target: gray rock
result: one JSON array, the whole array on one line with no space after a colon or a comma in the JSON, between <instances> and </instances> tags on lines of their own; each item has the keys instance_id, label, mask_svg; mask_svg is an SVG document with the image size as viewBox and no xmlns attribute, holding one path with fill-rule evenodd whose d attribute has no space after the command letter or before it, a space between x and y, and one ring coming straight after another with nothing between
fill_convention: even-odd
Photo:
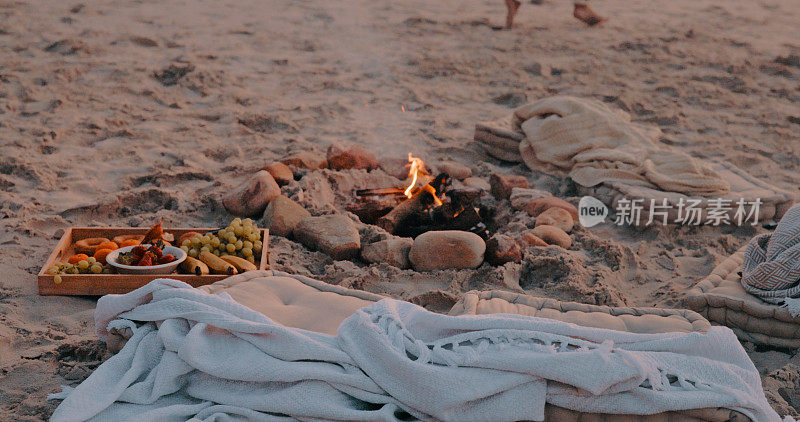
<instances>
[{"instance_id":1,"label":"gray rock","mask_svg":"<svg viewBox=\"0 0 800 422\"><path fill-rule=\"evenodd\" d=\"M415 270L422 271L431 271L447 269L463 269L476 268L482 263L486 245L481 237L471 232L452 230L448 231L433 231L424 233L416 238L409 253L409 259Z\"/></svg>"},{"instance_id":2,"label":"gray rock","mask_svg":"<svg viewBox=\"0 0 800 422\"><path fill-rule=\"evenodd\" d=\"M281 194L280 188L268 171L261 170L223 197L223 205L228 212L234 215L242 217L251 217L261 215L270 201Z\"/></svg>"},{"instance_id":3,"label":"gray rock","mask_svg":"<svg viewBox=\"0 0 800 422\"><path fill-rule=\"evenodd\" d=\"M388 239L365 245L362 248L361 255L364 260L369 263L386 263L401 269L405 269L410 268L409 253L414 242L411 238L393 237Z\"/></svg>"},{"instance_id":4,"label":"gray rock","mask_svg":"<svg viewBox=\"0 0 800 422\"><path fill-rule=\"evenodd\" d=\"M269 229L271 235L275 235L288 237L302 220L312 216L309 212L298 203L285 196L280 195L269 203L264 213L262 221L264 227Z\"/></svg>"},{"instance_id":5,"label":"gray rock","mask_svg":"<svg viewBox=\"0 0 800 422\"><path fill-rule=\"evenodd\" d=\"M321 216L304 218L296 227L293 232L294 237L306 247L324 252L335 260L351 259L358 256L361 248L359 233L353 221L344 215L334 214Z\"/></svg>"}]
</instances>

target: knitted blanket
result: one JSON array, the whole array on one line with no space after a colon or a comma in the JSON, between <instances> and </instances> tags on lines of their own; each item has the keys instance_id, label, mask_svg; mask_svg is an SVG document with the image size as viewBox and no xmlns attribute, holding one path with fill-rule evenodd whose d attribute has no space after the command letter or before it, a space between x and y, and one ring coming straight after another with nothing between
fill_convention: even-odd
<instances>
[{"instance_id":1,"label":"knitted blanket","mask_svg":"<svg viewBox=\"0 0 800 422\"><path fill-rule=\"evenodd\" d=\"M786 212L773 233L758 235L749 242L744 256L741 282L746 291L769 303L785 305L793 316L800 317L800 258L800 205L795 205Z\"/></svg>"},{"instance_id":2,"label":"knitted blanket","mask_svg":"<svg viewBox=\"0 0 800 422\"><path fill-rule=\"evenodd\" d=\"M598 101L566 96L555 96L517 108L513 113L511 129L525 134L519 145L522 158L530 168L551 173L567 175L580 185L590 187L606 182L617 182L690 195L709 196L720 196L730 191L730 185L704 163L686 154L656 143L661 135L659 128L632 123L628 114L620 110L613 110Z\"/></svg>"},{"instance_id":3,"label":"knitted blanket","mask_svg":"<svg viewBox=\"0 0 800 422\"><path fill-rule=\"evenodd\" d=\"M196 421L251 420L268 421L305 420L394 421L542 420L545 401L576 411L623 414L655 414L670 410L723 407L736 410L759 422L781 420L766 402L758 373L730 329L712 326L707 333L637 334L578 326L560 321L514 315L449 316L432 313L408 302L386 299L360 309L343 322L336 336L283 326L225 296L208 294L176 280L158 279L127 295L101 297L96 314L98 331L103 334L111 327L129 327L134 333L119 353L108 360L80 385L53 397L65 399L53 414L51 421L114 420L189 420Z\"/></svg>"}]
</instances>

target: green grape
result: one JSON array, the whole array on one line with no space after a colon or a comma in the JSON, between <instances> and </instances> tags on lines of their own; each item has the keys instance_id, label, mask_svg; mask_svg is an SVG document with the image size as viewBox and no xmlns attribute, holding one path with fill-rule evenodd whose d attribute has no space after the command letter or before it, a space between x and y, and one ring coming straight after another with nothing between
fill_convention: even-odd
<instances>
[{"instance_id":1,"label":"green grape","mask_svg":"<svg viewBox=\"0 0 800 422\"><path fill-rule=\"evenodd\" d=\"M59 269L57 266L54 266L47 269L46 274L53 275L58 273Z\"/></svg>"},{"instance_id":2,"label":"green grape","mask_svg":"<svg viewBox=\"0 0 800 422\"><path fill-rule=\"evenodd\" d=\"M243 228L240 226L236 226L234 229L234 234L237 236L241 236L243 233Z\"/></svg>"},{"instance_id":3,"label":"green grape","mask_svg":"<svg viewBox=\"0 0 800 422\"><path fill-rule=\"evenodd\" d=\"M85 260L80 260L77 265L78 269L83 270L84 270L88 269L89 265L89 262Z\"/></svg>"},{"instance_id":4,"label":"green grape","mask_svg":"<svg viewBox=\"0 0 800 422\"><path fill-rule=\"evenodd\" d=\"M201 238L200 236L196 236L191 239L191 246L192 246L196 248L200 246L201 242Z\"/></svg>"},{"instance_id":5,"label":"green grape","mask_svg":"<svg viewBox=\"0 0 800 422\"><path fill-rule=\"evenodd\" d=\"M235 243L235 249L238 250L242 249L243 245L243 242L241 240L237 240Z\"/></svg>"},{"instance_id":6,"label":"green grape","mask_svg":"<svg viewBox=\"0 0 800 422\"><path fill-rule=\"evenodd\" d=\"M247 248L252 249L254 245L253 244L251 241L247 240L243 242L243 248Z\"/></svg>"},{"instance_id":7,"label":"green grape","mask_svg":"<svg viewBox=\"0 0 800 422\"><path fill-rule=\"evenodd\" d=\"M230 233L227 235L227 239L228 243L235 243L237 240L236 236L232 233Z\"/></svg>"},{"instance_id":8,"label":"green grape","mask_svg":"<svg viewBox=\"0 0 800 422\"><path fill-rule=\"evenodd\" d=\"M261 251L263 247L261 243L262 242L255 242L253 248L254 251L258 253L259 252Z\"/></svg>"},{"instance_id":9,"label":"green grape","mask_svg":"<svg viewBox=\"0 0 800 422\"><path fill-rule=\"evenodd\" d=\"M200 248L201 253L203 251L209 251L209 252L213 249L210 246L206 245L205 245Z\"/></svg>"},{"instance_id":10,"label":"green grape","mask_svg":"<svg viewBox=\"0 0 800 422\"><path fill-rule=\"evenodd\" d=\"M188 247L192 245L192 241L190 239L186 239L182 242L181 246L184 247Z\"/></svg>"},{"instance_id":11,"label":"green grape","mask_svg":"<svg viewBox=\"0 0 800 422\"><path fill-rule=\"evenodd\" d=\"M88 260L89 264L91 265L96 263L97 262L95 258L93 257L89 257Z\"/></svg>"},{"instance_id":12,"label":"green grape","mask_svg":"<svg viewBox=\"0 0 800 422\"><path fill-rule=\"evenodd\" d=\"M243 219L243 224L250 224L250 225L254 224L254 221L252 219L248 218L247 217L244 221Z\"/></svg>"},{"instance_id":13,"label":"green grape","mask_svg":"<svg viewBox=\"0 0 800 422\"><path fill-rule=\"evenodd\" d=\"M247 238L252 242L255 242L260 240L261 236L260 232L256 231L256 232L249 234L251 235Z\"/></svg>"},{"instance_id":14,"label":"green grape","mask_svg":"<svg viewBox=\"0 0 800 422\"><path fill-rule=\"evenodd\" d=\"M214 255L219 256L222 254L220 250L218 249L214 249L212 252Z\"/></svg>"},{"instance_id":15,"label":"green grape","mask_svg":"<svg viewBox=\"0 0 800 422\"><path fill-rule=\"evenodd\" d=\"M188 254L189 250L189 247L186 245L182 246L179 248Z\"/></svg>"},{"instance_id":16,"label":"green grape","mask_svg":"<svg viewBox=\"0 0 800 422\"><path fill-rule=\"evenodd\" d=\"M231 253L235 252L236 249L234 244L233 243L229 243L226 247L227 252Z\"/></svg>"},{"instance_id":17,"label":"green grape","mask_svg":"<svg viewBox=\"0 0 800 422\"><path fill-rule=\"evenodd\" d=\"M195 248L193 248L189 250L188 255L194 258L196 258L197 257L199 253L197 249Z\"/></svg>"},{"instance_id":18,"label":"green grape","mask_svg":"<svg viewBox=\"0 0 800 422\"><path fill-rule=\"evenodd\" d=\"M105 274L113 274L114 272L112 268L105 267L102 269L102 273Z\"/></svg>"},{"instance_id":19,"label":"green grape","mask_svg":"<svg viewBox=\"0 0 800 422\"><path fill-rule=\"evenodd\" d=\"M62 283L62 277L59 275L55 275L53 280L55 284L59 284Z\"/></svg>"},{"instance_id":20,"label":"green grape","mask_svg":"<svg viewBox=\"0 0 800 422\"><path fill-rule=\"evenodd\" d=\"M92 273L98 274L102 272L103 268L99 263L96 263L92 265L90 269Z\"/></svg>"},{"instance_id":21,"label":"green grape","mask_svg":"<svg viewBox=\"0 0 800 422\"><path fill-rule=\"evenodd\" d=\"M231 224L235 224L238 225L242 223L242 219L238 217L232 220Z\"/></svg>"},{"instance_id":22,"label":"green grape","mask_svg":"<svg viewBox=\"0 0 800 422\"><path fill-rule=\"evenodd\" d=\"M73 267L68 268L65 272L67 274L78 274L79 272L78 268L77 268L73 266Z\"/></svg>"},{"instance_id":23,"label":"green grape","mask_svg":"<svg viewBox=\"0 0 800 422\"><path fill-rule=\"evenodd\" d=\"M217 247L219 247L221 243L220 238L216 236L211 239L211 245L216 248Z\"/></svg>"},{"instance_id":24,"label":"green grape","mask_svg":"<svg viewBox=\"0 0 800 422\"><path fill-rule=\"evenodd\" d=\"M256 262L255 261L254 257L252 256L248 256L250 257L245 257L245 259L252 263Z\"/></svg>"},{"instance_id":25,"label":"green grape","mask_svg":"<svg viewBox=\"0 0 800 422\"><path fill-rule=\"evenodd\" d=\"M250 248L242 248L241 251L242 255L245 257L253 256L253 250Z\"/></svg>"}]
</instances>

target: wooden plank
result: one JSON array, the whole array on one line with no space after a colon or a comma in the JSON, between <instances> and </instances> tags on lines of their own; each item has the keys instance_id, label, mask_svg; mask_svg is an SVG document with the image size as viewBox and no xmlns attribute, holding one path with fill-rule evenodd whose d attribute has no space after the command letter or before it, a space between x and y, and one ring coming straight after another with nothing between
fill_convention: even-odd
<instances>
[{"instance_id":1,"label":"wooden plank","mask_svg":"<svg viewBox=\"0 0 800 422\"><path fill-rule=\"evenodd\" d=\"M262 238L262 248L259 265L259 269L264 270L270 269L269 262L269 229L262 229L263 233Z\"/></svg>"},{"instance_id":2,"label":"wooden plank","mask_svg":"<svg viewBox=\"0 0 800 422\"><path fill-rule=\"evenodd\" d=\"M44 272L58 260L65 260L74 254L74 242L83 239L97 237L112 238L119 235L137 234L141 235L146 233L149 228L99 227L76 227L67 229L46 261L38 275L38 290L40 295L86 295L91 296L126 293L142 286L155 279L162 278L168 278L183 281L195 287L214 283L230 276L222 274L212 274L200 276L192 274L135 275L117 274L60 274L62 281L59 285L54 283L54 275L49 275ZM260 229L262 233L262 249L257 266L263 270L269 269L269 231L265 229ZM177 240L184 233L193 231L203 233L218 230L217 228L178 228L174 229L164 229L165 232L172 233Z\"/></svg>"}]
</instances>

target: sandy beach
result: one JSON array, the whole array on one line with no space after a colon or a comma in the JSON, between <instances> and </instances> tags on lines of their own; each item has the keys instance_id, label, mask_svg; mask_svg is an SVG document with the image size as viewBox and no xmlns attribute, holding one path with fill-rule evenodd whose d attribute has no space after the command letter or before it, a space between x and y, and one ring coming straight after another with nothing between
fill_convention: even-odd
<instances>
[{"instance_id":1,"label":"sandy beach","mask_svg":"<svg viewBox=\"0 0 800 422\"><path fill-rule=\"evenodd\" d=\"M325 151L331 142L346 140L361 144L380 158L404 159L409 151L431 163L450 159L469 166L479 178L497 172L526 176L534 187L569 197L570 183L487 157L472 141L475 123L506 116L517 106L554 94L593 98L629 112L635 122L660 125L670 145L698 157L727 161L781 188L797 192L800 185L800 3L794 0L735 1L677 0L671 2L596 0L592 5L610 20L598 28L588 28L573 18L571 1L546 0L540 5L524 3L513 30L496 30L506 15L502 0L438 1L409 0L141 1L28 2L0 0L0 413L0 420L46 420L58 404L45 396L85 379L108 355L94 332L95 297L38 296L36 276L64 229L70 226L148 226L161 220L166 227L217 227L231 221L220 200L224 192L254 172L294 151ZM680 308L685 291L763 228L693 227L635 229L604 225L574 233L581 250L528 258L521 264L456 271L416 272L385 265L335 261L284 237L271 238L271 268L422 304L433 311L447 310L458 293L474 289L520 289L531 294L600 305ZM791 350L773 350L743 344L761 373L767 398L779 414L800 416L800 355ZM324 171L334 197L309 198L336 206L356 188L381 187L386 175ZM290 192L309 185L301 181L287 187Z\"/></svg>"}]
</instances>

